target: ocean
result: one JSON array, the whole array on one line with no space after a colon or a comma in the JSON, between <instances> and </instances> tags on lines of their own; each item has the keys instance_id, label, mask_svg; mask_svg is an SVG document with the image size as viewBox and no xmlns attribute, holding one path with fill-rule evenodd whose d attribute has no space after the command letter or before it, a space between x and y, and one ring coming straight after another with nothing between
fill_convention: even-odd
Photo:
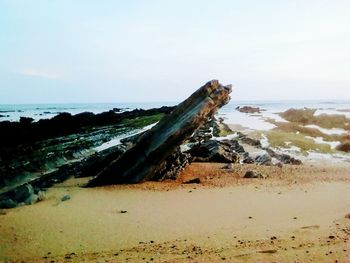
<instances>
[{"instance_id":1,"label":"ocean","mask_svg":"<svg viewBox=\"0 0 350 263\"><path fill-rule=\"evenodd\" d=\"M350 118L350 100L346 101L258 101L232 101L220 109L217 115L225 119L225 122L232 124L239 124L247 128L261 130L267 130L273 128L273 125L263 120L267 118L271 118L279 121L283 121L277 113L282 112L291 108L308 108L317 109L315 116L323 113L330 114L339 114L344 115ZM73 114L77 114L83 112L88 112L99 113L117 108L124 110L130 110L138 108L147 109L165 106L170 106L177 105L178 102L144 102L138 103L83 103L61 104L7 104L0 105L0 121L19 121L20 117L28 117L32 118L36 121L42 119L46 119L51 118L62 112L67 112ZM242 113L236 110L236 106L250 106L262 108L264 110L258 115Z\"/></svg>"}]
</instances>

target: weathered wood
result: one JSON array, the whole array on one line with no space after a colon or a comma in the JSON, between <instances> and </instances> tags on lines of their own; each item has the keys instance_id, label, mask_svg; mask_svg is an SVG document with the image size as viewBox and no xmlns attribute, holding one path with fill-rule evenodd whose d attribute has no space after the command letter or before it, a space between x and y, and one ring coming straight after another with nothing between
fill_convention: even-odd
<instances>
[{"instance_id":1,"label":"weathered wood","mask_svg":"<svg viewBox=\"0 0 350 263\"><path fill-rule=\"evenodd\" d=\"M162 167L164 162L174 151L174 150L193 134L197 129L213 116L217 109L226 104L230 99L231 85L225 86L221 85L217 80L212 80L200 88L187 99L181 103L168 115L163 118L158 124L138 138L134 146L124 153L120 158L113 161L108 165L89 182L87 186L93 186L126 183L137 183L144 180L150 180L158 171Z\"/></svg>"}]
</instances>

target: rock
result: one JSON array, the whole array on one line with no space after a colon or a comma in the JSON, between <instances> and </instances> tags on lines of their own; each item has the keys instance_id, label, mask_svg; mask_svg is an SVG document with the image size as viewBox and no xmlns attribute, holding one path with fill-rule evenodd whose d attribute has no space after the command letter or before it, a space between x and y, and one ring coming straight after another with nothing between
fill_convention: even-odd
<instances>
[{"instance_id":1,"label":"rock","mask_svg":"<svg viewBox=\"0 0 350 263\"><path fill-rule=\"evenodd\" d=\"M255 173L257 172L251 171L250 170L246 172L243 178L266 178L266 176L264 176L260 173Z\"/></svg>"},{"instance_id":2,"label":"rock","mask_svg":"<svg viewBox=\"0 0 350 263\"><path fill-rule=\"evenodd\" d=\"M32 199L34 194L34 190L32 186L33 185L27 184L24 185L15 189L12 193L12 199L17 201L18 202L23 202L27 203L26 201Z\"/></svg>"},{"instance_id":3,"label":"rock","mask_svg":"<svg viewBox=\"0 0 350 263\"><path fill-rule=\"evenodd\" d=\"M243 113L249 113L251 114L256 113L260 113L261 111L262 110L258 107L246 106L241 107L239 106L235 108L237 109L237 110Z\"/></svg>"},{"instance_id":4,"label":"rock","mask_svg":"<svg viewBox=\"0 0 350 263\"><path fill-rule=\"evenodd\" d=\"M201 182L200 178L194 178L183 182L183 184L200 184Z\"/></svg>"},{"instance_id":5,"label":"rock","mask_svg":"<svg viewBox=\"0 0 350 263\"><path fill-rule=\"evenodd\" d=\"M244 159L243 162L243 163L248 164L253 164L254 163L254 159L250 157L248 157Z\"/></svg>"},{"instance_id":6,"label":"rock","mask_svg":"<svg viewBox=\"0 0 350 263\"><path fill-rule=\"evenodd\" d=\"M38 201L39 197L38 195L33 193L34 194L32 194L29 196L28 197L24 202L24 204L29 205L36 203Z\"/></svg>"},{"instance_id":7,"label":"rock","mask_svg":"<svg viewBox=\"0 0 350 263\"><path fill-rule=\"evenodd\" d=\"M235 163L239 162L240 158L239 154L233 150L235 143L231 144L231 143L227 141L222 141L210 140L196 145L194 145L188 152L193 158L193 162L208 162L231 163Z\"/></svg>"},{"instance_id":8,"label":"rock","mask_svg":"<svg viewBox=\"0 0 350 263\"><path fill-rule=\"evenodd\" d=\"M11 199L10 198L6 199L0 200L0 208L13 208L17 206L17 205L18 204Z\"/></svg>"},{"instance_id":9,"label":"rock","mask_svg":"<svg viewBox=\"0 0 350 263\"><path fill-rule=\"evenodd\" d=\"M234 167L233 163L230 163L226 164L226 165L222 167L222 169L233 170L234 168Z\"/></svg>"},{"instance_id":10,"label":"rock","mask_svg":"<svg viewBox=\"0 0 350 263\"><path fill-rule=\"evenodd\" d=\"M120 135L156 122L164 115L171 112L174 107L162 107L157 109L141 110L139 109L122 113L106 112L99 114L88 113L86 112L75 115L71 115L67 113L62 113L50 119L45 119L35 122L29 119L22 118L20 122L12 122L8 121L0 122L0 130L2 135L0 138L0 188L6 188L11 190L11 188L27 182L32 178L37 178L39 174L46 175L58 169L62 171L61 167L64 167L67 163L71 164L83 160L83 164L88 159L94 164L84 171L71 174L90 174L93 176L103 168L107 164L104 162L110 163L110 158L114 159L120 155L118 149L116 155L110 154L106 159L101 152L96 153L92 159L89 159L95 148L106 142L111 140Z\"/></svg>"},{"instance_id":11,"label":"rock","mask_svg":"<svg viewBox=\"0 0 350 263\"><path fill-rule=\"evenodd\" d=\"M188 98L177 106L171 113L158 122L158 124L138 138L134 146L128 150L118 159L113 161L108 165L89 182L87 186L94 186L110 184L129 183L136 183L146 180L151 180L158 173L159 169L163 169L165 161L174 151L178 147L186 140L201 126L210 119L219 108L227 103L230 99L229 94L231 91L231 86L222 86L216 79L207 83Z\"/></svg>"},{"instance_id":12,"label":"rock","mask_svg":"<svg viewBox=\"0 0 350 263\"><path fill-rule=\"evenodd\" d=\"M255 162L260 165L272 165L272 160L270 156L271 155L265 154L261 155L259 155L255 158Z\"/></svg>"},{"instance_id":13,"label":"rock","mask_svg":"<svg viewBox=\"0 0 350 263\"><path fill-rule=\"evenodd\" d=\"M211 139L215 136L216 137L220 136L220 128L215 117L211 117L213 118L208 119L199 129L195 131L193 135L189 138L189 142L194 143L200 143Z\"/></svg>"},{"instance_id":14,"label":"rock","mask_svg":"<svg viewBox=\"0 0 350 263\"><path fill-rule=\"evenodd\" d=\"M262 148L262 146L260 140L255 139L251 138L244 134L240 132L238 132L238 137L241 141L245 143L253 146L258 148Z\"/></svg>"},{"instance_id":15,"label":"rock","mask_svg":"<svg viewBox=\"0 0 350 263\"><path fill-rule=\"evenodd\" d=\"M126 111L121 113L117 113L113 111L104 112L96 114L89 112L85 112L74 115L67 113L61 113L50 119L42 119L34 123L32 118L21 117L19 122L12 122L6 121L0 122L0 129L2 133L0 140L0 149L5 146L8 147L12 147L27 143L32 143L43 140L60 136L64 136L81 132L86 130L92 127L96 128L102 126L120 124L123 120L135 118L143 116L149 116L157 114L169 114L175 107L167 107L163 107L145 110L141 109L137 109L130 111Z\"/></svg>"},{"instance_id":16,"label":"rock","mask_svg":"<svg viewBox=\"0 0 350 263\"><path fill-rule=\"evenodd\" d=\"M270 148L264 148L267 152L272 158L276 158L278 160L282 163L284 164L301 165L302 163L302 161L291 156L287 154L282 153L282 154L277 153Z\"/></svg>"},{"instance_id":17,"label":"rock","mask_svg":"<svg viewBox=\"0 0 350 263\"><path fill-rule=\"evenodd\" d=\"M345 141L347 142L343 142L336 146L336 150L346 152L350 152L350 141Z\"/></svg>"},{"instance_id":18,"label":"rock","mask_svg":"<svg viewBox=\"0 0 350 263\"><path fill-rule=\"evenodd\" d=\"M184 168L190 164L192 160L192 156L190 154L181 152L180 147L177 147L175 151L169 156L168 156L164 162L160 164L158 171L154 174L151 180L160 181L167 179L170 179L175 180L177 176Z\"/></svg>"},{"instance_id":19,"label":"rock","mask_svg":"<svg viewBox=\"0 0 350 263\"><path fill-rule=\"evenodd\" d=\"M93 155L78 162L62 165L58 170L41 176L27 183L18 186L7 192L0 194L0 207L7 208L15 207L19 204L32 204L44 199L44 193L40 190L50 187L55 184L63 181L74 175L78 177L90 176L95 175L98 170L103 168L108 163L114 159L119 157L124 151L122 146L118 145L118 146L111 147L103 151L93 154Z\"/></svg>"},{"instance_id":20,"label":"rock","mask_svg":"<svg viewBox=\"0 0 350 263\"><path fill-rule=\"evenodd\" d=\"M64 195L61 199L62 202L67 201L71 199L70 195Z\"/></svg>"},{"instance_id":21,"label":"rock","mask_svg":"<svg viewBox=\"0 0 350 263\"><path fill-rule=\"evenodd\" d=\"M34 203L37 199L38 197L35 192L34 189L31 184L23 184L25 185L21 185L14 189L10 191L1 194L0 197L0 208L12 208L22 203L26 204L30 204Z\"/></svg>"}]
</instances>

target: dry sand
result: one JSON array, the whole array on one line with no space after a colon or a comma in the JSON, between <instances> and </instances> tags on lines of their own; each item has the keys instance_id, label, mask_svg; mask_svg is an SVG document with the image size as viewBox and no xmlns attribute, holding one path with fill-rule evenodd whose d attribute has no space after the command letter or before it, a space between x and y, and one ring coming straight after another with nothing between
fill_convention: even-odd
<instances>
[{"instance_id":1,"label":"dry sand","mask_svg":"<svg viewBox=\"0 0 350 263\"><path fill-rule=\"evenodd\" d=\"M219 261L238 262L350 262L350 251L349 242L350 220L347 216L350 212L350 185L349 164L327 165L317 167L308 165L298 166L270 167L251 165L234 165L233 169L222 169L223 164L193 164L182 173L178 180L159 183L149 182L137 185L106 187L90 189L78 187L87 179L73 179L48 190L44 201L31 206L25 206L10 210L3 210L0 216L0 261L47 262L127 262L215 262ZM266 179L241 179L247 169L257 170L270 176ZM202 183L185 185L180 182L199 176ZM59 200L67 193L72 199L63 202Z\"/></svg>"}]
</instances>

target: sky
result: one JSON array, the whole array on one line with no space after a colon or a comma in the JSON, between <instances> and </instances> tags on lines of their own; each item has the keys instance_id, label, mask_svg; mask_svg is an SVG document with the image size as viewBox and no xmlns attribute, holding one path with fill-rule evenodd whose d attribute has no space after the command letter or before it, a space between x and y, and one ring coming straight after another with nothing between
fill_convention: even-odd
<instances>
[{"instance_id":1,"label":"sky","mask_svg":"<svg viewBox=\"0 0 350 263\"><path fill-rule=\"evenodd\" d=\"M27 103L128 102L181 101L210 79L217 79L224 84L232 84L234 88L231 96L233 100L277 100L350 99L350 0L307 0L238 0L147 0L110 1L86 0L0 0L0 104Z\"/></svg>"}]
</instances>

